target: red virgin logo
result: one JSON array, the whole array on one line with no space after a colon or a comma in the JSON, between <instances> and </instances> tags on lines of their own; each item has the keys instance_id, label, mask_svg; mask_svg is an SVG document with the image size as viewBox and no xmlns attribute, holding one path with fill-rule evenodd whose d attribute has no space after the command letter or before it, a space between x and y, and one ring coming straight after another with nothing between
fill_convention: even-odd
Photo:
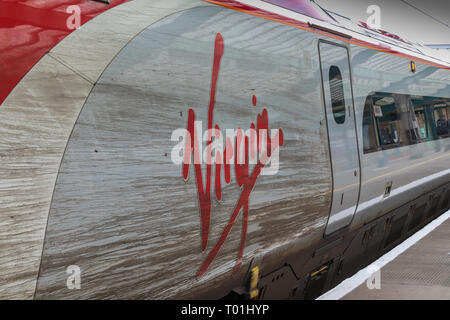
<instances>
[{"instance_id":1,"label":"red virgin logo","mask_svg":"<svg viewBox=\"0 0 450 320\"><path fill-rule=\"evenodd\" d=\"M172 141L182 141L172 150L172 162L182 164L182 177L188 181L190 168L192 163L194 168L201 219L201 239L203 252L207 251L213 197L220 201L222 197L222 167L226 185L231 183L231 166L234 166L236 182L241 190L239 198L227 224L223 230L218 241L209 252L197 273L197 278L201 278L211 265L228 236L238 216L242 211L243 227L240 246L237 255L234 271L235 274L240 268L246 240L249 211L249 199L252 191L260 175L274 175L278 170L278 158L279 147L283 145L283 133L281 129L272 130L269 137L269 118L267 109L263 109L262 113L258 114L255 122L250 123L250 128L244 132L242 128L226 130L225 146L223 143L224 136L214 118L214 110L216 102L216 92L222 58L224 53L224 40L219 32L215 39L214 57L208 114L208 123L207 130L202 136L201 121L196 121L196 115L193 109L189 109L187 129L177 129L172 136ZM202 162L206 162L206 173L204 182L202 172ZM252 95L251 100L254 108L257 104L257 97ZM206 148L204 154L202 142L206 142ZM214 183L214 195L212 195L212 187ZM180 160L179 154L183 155ZM213 165L215 169L213 175Z\"/></svg>"}]
</instances>

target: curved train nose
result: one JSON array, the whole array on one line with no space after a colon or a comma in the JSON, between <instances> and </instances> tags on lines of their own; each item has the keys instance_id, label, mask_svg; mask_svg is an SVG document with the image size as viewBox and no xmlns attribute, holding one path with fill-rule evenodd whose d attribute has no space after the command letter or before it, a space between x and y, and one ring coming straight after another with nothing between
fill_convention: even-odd
<instances>
[{"instance_id":1,"label":"curved train nose","mask_svg":"<svg viewBox=\"0 0 450 320\"><path fill-rule=\"evenodd\" d=\"M328 21L310 10L288 13L269 0L254 7L235 1L171 0L117 0L109 6L90 2L84 7L40 8L49 21L41 19L18 26L10 18L0 32L17 32L19 45L0 53L7 58L9 83L1 88L0 127L0 299L219 298L235 293L254 298L313 298L406 237L449 206L449 132L444 130L450 108L448 67L420 56L413 74L409 68L409 54L364 41L322 25ZM22 13L35 10L23 3L2 3L0 8L15 8Z\"/></svg>"}]
</instances>

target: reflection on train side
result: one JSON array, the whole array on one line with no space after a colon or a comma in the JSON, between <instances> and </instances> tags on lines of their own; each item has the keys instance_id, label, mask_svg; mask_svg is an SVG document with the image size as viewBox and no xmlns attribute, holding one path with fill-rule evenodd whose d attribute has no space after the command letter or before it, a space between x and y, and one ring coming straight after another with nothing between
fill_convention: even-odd
<instances>
[{"instance_id":1,"label":"reflection on train side","mask_svg":"<svg viewBox=\"0 0 450 320\"><path fill-rule=\"evenodd\" d=\"M378 92L368 96L365 103L363 118L363 137L364 153L369 153L382 150L410 145L450 137L450 99L445 98L418 96L413 96L401 94L382 93Z\"/></svg>"},{"instance_id":2,"label":"reflection on train side","mask_svg":"<svg viewBox=\"0 0 450 320\"><path fill-rule=\"evenodd\" d=\"M358 205L358 210L361 211L371 208L376 205L384 201L383 204L386 206L390 206L389 201L393 202L395 207L394 201L396 197L406 193L417 193L419 189L423 188L424 185L429 184L443 177L447 177L450 173L450 168L425 177L418 179L407 184L399 187L393 190L389 198L385 199L383 195L380 195L372 199L363 202ZM373 180L381 178L382 177L375 177ZM367 183L372 181L368 181Z\"/></svg>"}]
</instances>

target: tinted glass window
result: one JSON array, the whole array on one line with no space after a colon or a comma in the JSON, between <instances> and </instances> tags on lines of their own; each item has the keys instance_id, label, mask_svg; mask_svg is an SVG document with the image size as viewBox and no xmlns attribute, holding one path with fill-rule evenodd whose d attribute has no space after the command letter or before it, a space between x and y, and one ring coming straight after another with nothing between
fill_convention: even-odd
<instances>
[{"instance_id":1,"label":"tinted glass window","mask_svg":"<svg viewBox=\"0 0 450 320\"><path fill-rule=\"evenodd\" d=\"M389 95L384 96L374 96L372 99L373 107L373 111L377 126L380 146L385 147L392 147L406 145L408 140L407 130L405 126L405 117L402 113L402 111L396 103L394 97Z\"/></svg>"},{"instance_id":2,"label":"tinted glass window","mask_svg":"<svg viewBox=\"0 0 450 320\"><path fill-rule=\"evenodd\" d=\"M363 118L363 143L364 153L374 152L374 151L386 149L450 137L450 122L449 117L450 108L450 99L444 98L383 93L375 93L367 97L364 109Z\"/></svg>"},{"instance_id":3,"label":"tinted glass window","mask_svg":"<svg viewBox=\"0 0 450 320\"><path fill-rule=\"evenodd\" d=\"M447 111L447 105L445 101L438 101L433 105L434 115L435 115L436 127L437 135L440 137L447 137L450 135L449 120L448 122L449 119Z\"/></svg>"},{"instance_id":4,"label":"tinted glass window","mask_svg":"<svg viewBox=\"0 0 450 320\"><path fill-rule=\"evenodd\" d=\"M335 121L339 124L343 124L345 122L346 112L345 104L344 91L341 72L337 66L331 66L329 72L331 100L332 104L332 109Z\"/></svg>"},{"instance_id":5,"label":"tinted glass window","mask_svg":"<svg viewBox=\"0 0 450 320\"><path fill-rule=\"evenodd\" d=\"M413 121L414 127L415 127L417 132L416 131L417 140L421 140L429 138L428 137L428 130L429 132L425 111L425 107L423 106L414 106L414 117Z\"/></svg>"},{"instance_id":6,"label":"tinted glass window","mask_svg":"<svg viewBox=\"0 0 450 320\"><path fill-rule=\"evenodd\" d=\"M366 100L363 116L363 138L364 152L367 153L377 151L378 147L376 131L373 113L372 98L368 97Z\"/></svg>"}]
</instances>

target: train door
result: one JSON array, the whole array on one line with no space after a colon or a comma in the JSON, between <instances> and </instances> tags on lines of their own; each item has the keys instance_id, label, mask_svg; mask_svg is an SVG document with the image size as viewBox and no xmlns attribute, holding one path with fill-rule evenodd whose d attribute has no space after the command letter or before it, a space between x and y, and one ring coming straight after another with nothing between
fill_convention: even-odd
<instances>
[{"instance_id":1,"label":"train door","mask_svg":"<svg viewBox=\"0 0 450 320\"><path fill-rule=\"evenodd\" d=\"M359 159L355 117L348 51L345 47L325 41L319 41L319 49L324 100L328 130L333 176L333 190L331 210L324 235L328 235L349 225L355 213L359 197L360 187L360 164Z\"/></svg>"}]
</instances>

